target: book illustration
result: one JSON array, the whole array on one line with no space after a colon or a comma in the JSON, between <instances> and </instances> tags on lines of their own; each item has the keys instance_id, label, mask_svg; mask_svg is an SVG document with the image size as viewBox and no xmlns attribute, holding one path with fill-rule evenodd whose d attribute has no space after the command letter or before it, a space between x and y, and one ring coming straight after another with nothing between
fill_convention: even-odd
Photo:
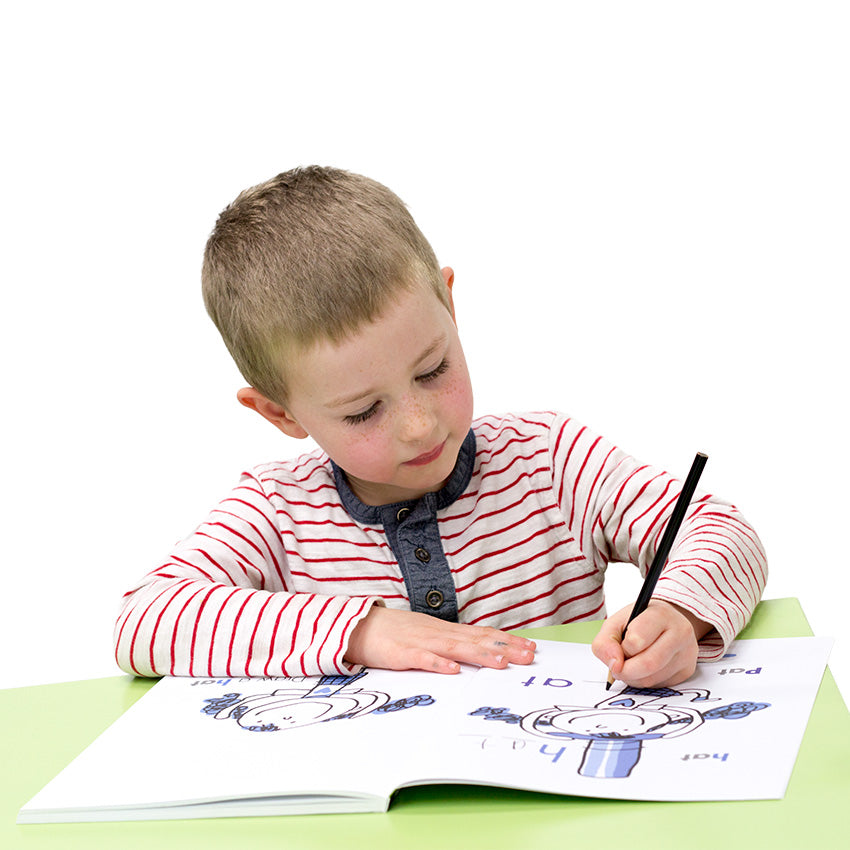
<instances>
[{"instance_id":1,"label":"book illustration","mask_svg":"<svg viewBox=\"0 0 850 850\"><path fill-rule=\"evenodd\" d=\"M220 817L387 810L398 789L436 784L497 786L544 793L633 800L735 800L778 799L783 797L826 665L831 641L820 637L737 641L734 658L699 666L693 678L675 688L603 690L604 680L589 645L538 640L538 656L532 667L497 669L464 667L456 677L421 671L368 670L356 676L205 678L163 677L20 810L18 823Z\"/></svg>"},{"instance_id":2,"label":"book illustration","mask_svg":"<svg viewBox=\"0 0 850 850\"><path fill-rule=\"evenodd\" d=\"M201 712L218 720L233 719L240 727L253 732L274 732L337 720L353 719L370 713L385 714L419 706L433 705L435 701L430 695L424 694L393 700L387 693L350 687L354 682L366 676L367 670L354 675L335 675L323 676L311 687L288 687L265 694L256 694L243 697L241 693L230 693L214 698L207 698ZM299 679L289 679L295 683Z\"/></svg>"},{"instance_id":3,"label":"book illustration","mask_svg":"<svg viewBox=\"0 0 850 850\"><path fill-rule=\"evenodd\" d=\"M706 689L636 688L626 687L623 691L590 707L557 705L535 710L523 715L512 713L509 708L484 706L470 712L470 716L480 716L484 719L514 724L531 735L548 739L586 741L585 752L578 770L579 775L598 778L626 778L639 762L644 741L668 739L695 732L707 720L744 718L753 712L768 708L771 703L740 701L702 711L690 705L681 705L683 698L687 703L717 702ZM513 743L514 748L522 748L523 741Z\"/></svg>"}]
</instances>

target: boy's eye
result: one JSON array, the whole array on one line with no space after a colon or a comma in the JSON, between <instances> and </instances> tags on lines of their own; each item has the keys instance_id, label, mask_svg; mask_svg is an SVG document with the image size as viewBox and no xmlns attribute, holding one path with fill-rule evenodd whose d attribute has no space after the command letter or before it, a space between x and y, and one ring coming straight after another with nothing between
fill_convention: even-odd
<instances>
[{"instance_id":1,"label":"boy's eye","mask_svg":"<svg viewBox=\"0 0 850 850\"><path fill-rule=\"evenodd\" d=\"M376 402L367 409L359 413L348 415L344 417L344 421L348 424L355 425L365 422L374 416L377 411L378 403Z\"/></svg>"},{"instance_id":2,"label":"boy's eye","mask_svg":"<svg viewBox=\"0 0 850 850\"><path fill-rule=\"evenodd\" d=\"M426 383L435 379L446 372L449 367L449 362L444 358L437 367L431 371L418 377L417 380Z\"/></svg>"},{"instance_id":3,"label":"boy's eye","mask_svg":"<svg viewBox=\"0 0 850 850\"><path fill-rule=\"evenodd\" d=\"M369 420L376 415L381 403L377 401L367 409L361 412L344 416L343 421L349 425L357 425L362 424ZM449 364L447 360L443 359L436 368L424 374L417 376L416 380L421 383L427 383L433 381L446 372L449 368Z\"/></svg>"}]
</instances>

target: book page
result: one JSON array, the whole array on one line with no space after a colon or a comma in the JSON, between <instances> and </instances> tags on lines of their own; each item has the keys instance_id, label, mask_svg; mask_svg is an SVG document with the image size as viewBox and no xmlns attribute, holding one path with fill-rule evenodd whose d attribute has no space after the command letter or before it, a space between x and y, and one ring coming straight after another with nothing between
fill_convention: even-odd
<instances>
[{"instance_id":1,"label":"book page","mask_svg":"<svg viewBox=\"0 0 850 850\"><path fill-rule=\"evenodd\" d=\"M736 641L721 661L700 665L694 677L676 688L632 689L617 683L606 692L606 671L585 644L540 641L533 665L497 670L466 668L457 676L367 669L355 676L254 679L162 679L21 810L21 820L37 820L45 812L78 812L76 819L212 816L221 802L220 815L322 811L382 810L398 786L436 782L490 784L563 794L650 800L723 800L783 797L832 643L819 637Z\"/></svg>"},{"instance_id":2,"label":"book page","mask_svg":"<svg viewBox=\"0 0 850 850\"><path fill-rule=\"evenodd\" d=\"M717 800L781 798L784 794L828 657L831 639L807 638L736 641L719 662L700 664L695 675L677 688L633 689L616 682L607 692L605 670L586 645L540 641L536 661L531 667L479 671L464 695L465 705L451 725L454 731L441 752L431 754L429 771L434 779L464 776L474 782L574 795L651 800Z\"/></svg>"},{"instance_id":3,"label":"book page","mask_svg":"<svg viewBox=\"0 0 850 850\"><path fill-rule=\"evenodd\" d=\"M213 801L336 795L382 798L383 809L396 786L410 777L408 760L417 748L412 744L424 731L440 724L434 715L457 693L461 678L425 673L372 670L353 676L278 678L162 679L21 810L158 808ZM329 800L329 808L342 809Z\"/></svg>"}]
</instances>

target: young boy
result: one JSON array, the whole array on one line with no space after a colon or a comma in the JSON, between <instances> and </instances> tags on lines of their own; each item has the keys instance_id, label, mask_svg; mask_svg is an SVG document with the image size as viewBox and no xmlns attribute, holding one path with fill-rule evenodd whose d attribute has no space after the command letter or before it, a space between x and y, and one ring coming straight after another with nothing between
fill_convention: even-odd
<instances>
[{"instance_id":1,"label":"young boy","mask_svg":"<svg viewBox=\"0 0 850 850\"><path fill-rule=\"evenodd\" d=\"M292 438L312 437L320 449L288 462L266 464L244 474L238 486L166 560L126 596L115 628L116 658L121 668L136 675L269 676L351 672L360 666L457 672L462 662L491 667L531 663L536 645L505 630L604 618L603 578L608 561L631 561L645 573L681 487L669 474L637 462L569 417L549 413L472 419L472 389L454 317L451 268L442 269L400 199L378 183L344 171L313 167L291 171L243 193L221 214L206 247L202 282L206 306L249 386L237 398ZM617 678L634 686L673 685L691 676L698 659L716 659L747 621L763 590L767 569L760 540L734 507L710 495L697 494L648 610L633 622L621 647L618 640L630 607L607 619L592 649Z\"/></svg>"}]
</instances>

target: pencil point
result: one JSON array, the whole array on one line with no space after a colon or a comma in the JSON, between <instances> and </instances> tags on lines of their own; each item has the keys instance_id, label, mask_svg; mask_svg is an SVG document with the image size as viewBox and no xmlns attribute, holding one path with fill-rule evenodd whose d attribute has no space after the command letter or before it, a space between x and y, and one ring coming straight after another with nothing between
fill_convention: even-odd
<instances>
[{"instance_id":1,"label":"pencil point","mask_svg":"<svg viewBox=\"0 0 850 850\"><path fill-rule=\"evenodd\" d=\"M606 684L605 689L606 687L606 691L610 690L612 683L609 681L607 681Z\"/></svg>"}]
</instances>

